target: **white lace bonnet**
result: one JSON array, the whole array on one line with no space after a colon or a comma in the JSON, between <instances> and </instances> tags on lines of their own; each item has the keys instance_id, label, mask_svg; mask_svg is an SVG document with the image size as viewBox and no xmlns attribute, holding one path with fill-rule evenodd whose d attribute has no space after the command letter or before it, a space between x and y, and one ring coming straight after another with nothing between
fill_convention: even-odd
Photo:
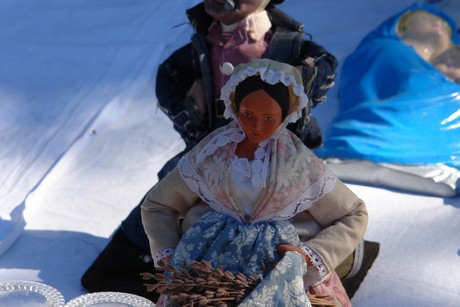
<instances>
[{"instance_id":1,"label":"white lace bonnet","mask_svg":"<svg viewBox=\"0 0 460 307\"><path fill-rule=\"evenodd\" d=\"M267 83L272 85L280 82L287 86L289 90L290 105L288 115L284 121L285 125L297 121L302 115L302 110L305 109L307 116L311 109L311 102L305 93L300 73L296 68L291 65L267 59L256 59L249 63L245 64L241 64L236 67L232 75L225 85L221 89L221 98L225 104L225 110L224 114L225 118L232 118L238 122L235 103L234 103L236 87L247 78L256 75L260 75L260 78Z\"/></svg>"},{"instance_id":2,"label":"white lace bonnet","mask_svg":"<svg viewBox=\"0 0 460 307\"><path fill-rule=\"evenodd\" d=\"M242 81L251 76L259 75L262 80L270 84L275 84L280 82L287 86L289 91L289 108L287 116L271 137L260 143L255 153L255 159L259 161L254 164L258 169L261 162L263 168L261 183L265 186L265 181L268 170L268 163L271 150L265 150L271 140L276 139L283 130L289 123L297 121L302 115L303 108L308 116L311 108L311 102L305 93L300 72L293 66L279 62L267 59L256 59L249 63L238 65L230 78L221 90L221 98L225 104L224 117L231 118L236 122L238 127L229 127L224 131L214 136L202 149L197 157L197 161L200 162L213 153L220 147L224 146L231 142L239 142L243 140L245 136L239 124L239 120L236 111L236 106L234 101L236 88Z\"/></svg>"}]
</instances>

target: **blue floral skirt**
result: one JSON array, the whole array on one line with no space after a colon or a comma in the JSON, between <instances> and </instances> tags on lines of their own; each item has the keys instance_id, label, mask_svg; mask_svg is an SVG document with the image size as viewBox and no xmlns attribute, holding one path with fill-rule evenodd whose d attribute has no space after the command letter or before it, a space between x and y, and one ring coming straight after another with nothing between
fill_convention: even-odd
<instances>
[{"instance_id":1,"label":"blue floral skirt","mask_svg":"<svg viewBox=\"0 0 460 307\"><path fill-rule=\"evenodd\" d=\"M299 246L299 239L295 227L288 221L279 221L259 222L248 224L212 210L206 214L195 223L183 236L177 247L171 262L172 266L176 266L194 261L208 260L214 268L221 265L223 269L234 273L240 272L248 276L260 277L265 276L273 269L282 256L276 251L279 244L284 243Z\"/></svg>"},{"instance_id":2,"label":"blue floral skirt","mask_svg":"<svg viewBox=\"0 0 460 307\"><path fill-rule=\"evenodd\" d=\"M174 266L178 266L196 261L205 260L209 261L213 267L222 266L224 270L235 273L240 272L248 276L260 278L260 282L238 306L242 307L263 306L274 306L311 307L310 303L304 288L303 277L307 270L306 264L301 255L295 252L287 252L282 259L277 250L277 246L283 243L299 246L299 240L296 229L289 221L280 221L260 222L249 224L242 222L214 211L211 211L198 220L183 236L177 247L170 264ZM166 306L176 306L170 303L166 298Z\"/></svg>"}]
</instances>

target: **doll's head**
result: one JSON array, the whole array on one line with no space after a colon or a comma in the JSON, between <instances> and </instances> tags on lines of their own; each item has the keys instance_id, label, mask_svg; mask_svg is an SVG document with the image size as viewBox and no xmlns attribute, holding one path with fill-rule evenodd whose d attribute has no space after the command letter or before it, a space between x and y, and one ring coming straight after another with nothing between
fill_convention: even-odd
<instances>
[{"instance_id":1,"label":"doll's head","mask_svg":"<svg viewBox=\"0 0 460 307\"><path fill-rule=\"evenodd\" d=\"M280 3L284 0L204 0L205 9L208 15L217 20L223 23L228 25L236 23L242 20L251 14L260 11L264 10L266 6L270 3Z\"/></svg>"},{"instance_id":2,"label":"doll's head","mask_svg":"<svg viewBox=\"0 0 460 307\"><path fill-rule=\"evenodd\" d=\"M408 45L413 47L420 57L426 61L431 63L438 56L447 49L451 47L453 43L452 38L452 29L448 22L442 17L438 15L422 9L419 9L411 11L401 16L396 28L396 32L403 42Z\"/></svg>"},{"instance_id":3,"label":"doll's head","mask_svg":"<svg viewBox=\"0 0 460 307\"><path fill-rule=\"evenodd\" d=\"M270 84L262 80L259 75L255 75L247 78L237 85L235 92L235 110L238 114L240 110L240 106L244 98L250 94L257 91L261 90L277 103L279 105L281 112L281 119L284 120L289 110L289 92L288 88L283 84L279 82L275 84Z\"/></svg>"},{"instance_id":4,"label":"doll's head","mask_svg":"<svg viewBox=\"0 0 460 307\"><path fill-rule=\"evenodd\" d=\"M400 19L397 26L397 32L399 36L426 35L443 35L450 38L452 34L452 29L449 25L444 19L437 15L421 9L417 9L419 10L410 11L403 15Z\"/></svg>"},{"instance_id":5,"label":"doll's head","mask_svg":"<svg viewBox=\"0 0 460 307\"><path fill-rule=\"evenodd\" d=\"M311 103L304 92L304 89L299 71L291 65L267 59L256 59L249 63L238 65L228 81L223 87L221 91L221 98L227 107L223 115L227 118L233 118L242 126L240 115L245 101L256 100L251 98L256 98L262 101L271 101L275 102L280 111L281 126L285 127L289 123L294 122L301 117L303 111L309 114L311 106Z\"/></svg>"},{"instance_id":6,"label":"doll's head","mask_svg":"<svg viewBox=\"0 0 460 307\"><path fill-rule=\"evenodd\" d=\"M399 20L397 27L397 32L402 34L406 31L415 31L424 32L439 31L443 31L447 32L450 37L452 34L452 30L448 23L444 19L437 15L429 12L425 10L413 10L415 11L410 11L403 15Z\"/></svg>"},{"instance_id":7,"label":"doll's head","mask_svg":"<svg viewBox=\"0 0 460 307\"><path fill-rule=\"evenodd\" d=\"M281 124L287 113L289 108L289 96L287 88L281 82L274 85L270 85L264 82L257 76L248 78L238 85L236 92L235 104L240 127L244 132L248 141L253 144L259 144L273 135ZM251 88L247 90L249 83Z\"/></svg>"}]
</instances>

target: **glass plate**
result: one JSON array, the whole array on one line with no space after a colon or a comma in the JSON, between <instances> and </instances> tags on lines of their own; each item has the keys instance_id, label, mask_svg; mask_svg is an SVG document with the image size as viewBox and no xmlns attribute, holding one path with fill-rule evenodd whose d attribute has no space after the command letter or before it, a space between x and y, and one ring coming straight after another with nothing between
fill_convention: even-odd
<instances>
[{"instance_id":1,"label":"glass plate","mask_svg":"<svg viewBox=\"0 0 460 307\"><path fill-rule=\"evenodd\" d=\"M65 307L84 307L91 306L104 307L108 306L112 307L152 307L156 305L149 300L140 296L132 294L119 292L96 292L79 296L73 299L66 304Z\"/></svg>"},{"instance_id":2,"label":"glass plate","mask_svg":"<svg viewBox=\"0 0 460 307\"><path fill-rule=\"evenodd\" d=\"M39 282L20 280L13 280L9 281L4 281L0 282L0 306L5 307L16 307L20 306L35 307L64 307L65 304L65 300L62 294L54 288L48 285Z\"/></svg>"}]
</instances>

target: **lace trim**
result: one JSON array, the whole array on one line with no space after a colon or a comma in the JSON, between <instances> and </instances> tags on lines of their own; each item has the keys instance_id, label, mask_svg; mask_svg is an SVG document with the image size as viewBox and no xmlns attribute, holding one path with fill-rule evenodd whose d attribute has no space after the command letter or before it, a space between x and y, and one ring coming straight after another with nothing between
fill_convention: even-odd
<instances>
[{"instance_id":1,"label":"lace trim","mask_svg":"<svg viewBox=\"0 0 460 307\"><path fill-rule=\"evenodd\" d=\"M156 253L153 257L154 265L156 268L160 267L159 262L162 259L168 257L172 257L175 251L175 248L173 247L168 247L170 248L165 248Z\"/></svg>"},{"instance_id":2,"label":"lace trim","mask_svg":"<svg viewBox=\"0 0 460 307\"><path fill-rule=\"evenodd\" d=\"M249 178L251 175L251 161L250 161L246 158L241 158L235 155L232 161L232 165L233 165L235 170L241 174Z\"/></svg>"},{"instance_id":3,"label":"lace trim","mask_svg":"<svg viewBox=\"0 0 460 307\"><path fill-rule=\"evenodd\" d=\"M260 143L254 154L255 159L251 163L250 165L252 173L252 179L251 179L253 186L258 188L266 186L268 174L271 149L270 140L277 136L273 135L270 138ZM197 156L197 162L200 163L207 157L215 153L218 148L227 145L232 142L240 143L246 136L239 126L230 128L229 128L214 136L204 147Z\"/></svg>"},{"instance_id":4,"label":"lace trim","mask_svg":"<svg viewBox=\"0 0 460 307\"><path fill-rule=\"evenodd\" d=\"M319 180L309 187L298 199L295 203L299 203L298 210L297 212L304 211L310 207L313 202L321 198L332 190L336 182L337 178L328 167L326 170Z\"/></svg>"},{"instance_id":5,"label":"lace trim","mask_svg":"<svg viewBox=\"0 0 460 307\"><path fill-rule=\"evenodd\" d=\"M302 212L310 208L313 203L321 198L332 190L336 182L337 178L328 167L326 170L319 180L310 186L307 190L288 206L281 211L277 214L271 217L271 219L288 219L294 216L300 212Z\"/></svg>"},{"instance_id":6,"label":"lace trim","mask_svg":"<svg viewBox=\"0 0 460 307\"><path fill-rule=\"evenodd\" d=\"M255 155L255 160L250 161L246 158L240 158L235 155L232 161L233 165L237 166L237 171L249 178L250 177L253 188L261 188L266 186L267 178L269 173L269 169L270 165L269 160L270 152L262 148L257 148Z\"/></svg>"},{"instance_id":7,"label":"lace trim","mask_svg":"<svg viewBox=\"0 0 460 307\"><path fill-rule=\"evenodd\" d=\"M314 268L316 269L320 276L320 279L323 279L328 273L327 267L326 266L323 262L318 254L313 250L304 244L301 248L304 254L310 259L312 263Z\"/></svg>"},{"instance_id":8,"label":"lace trim","mask_svg":"<svg viewBox=\"0 0 460 307\"><path fill-rule=\"evenodd\" d=\"M237 116L232 107L232 102L231 95L235 92L237 85L249 77L259 74L262 80L270 84L282 83L286 86L291 87L294 94L298 97L299 105L297 111L293 112L286 118L286 122L289 123L294 122L302 116L302 110L309 107L309 99L305 93L303 84L297 82L292 74L287 73L283 71L270 69L267 67L257 67L247 66L247 67L233 74L221 90L221 99L223 100L226 107L224 113L224 118L232 118L237 120Z\"/></svg>"},{"instance_id":9,"label":"lace trim","mask_svg":"<svg viewBox=\"0 0 460 307\"><path fill-rule=\"evenodd\" d=\"M178 165L180 172L181 176L187 184L189 188L201 198L205 202L212 208L217 212L231 216L239 220L240 218L236 213L224 206L222 206L218 199L215 198L211 192L208 186L204 181L201 176L198 175L188 159L188 154L179 160Z\"/></svg>"},{"instance_id":10,"label":"lace trim","mask_svg":"<svg viewBox=\"0 0 460 307\"><path fill-rule=\"evenodd\" d=\"M242 141L245 136L243 131L238 127L229 128L213 137L200 152L197 157L197 163L201 162L207 157L213 154L218 148L226 145L232 142L238 143Z\"/></svg>"}]
</instances>

